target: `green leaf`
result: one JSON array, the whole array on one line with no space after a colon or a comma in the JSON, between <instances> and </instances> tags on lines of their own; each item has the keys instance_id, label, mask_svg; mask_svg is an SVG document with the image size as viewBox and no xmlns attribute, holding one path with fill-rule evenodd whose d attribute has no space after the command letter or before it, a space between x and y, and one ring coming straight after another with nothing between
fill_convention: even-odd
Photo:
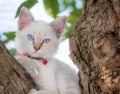
<instances>
[{"instance_id":1,"label":"green leaf","mask_svg":"<svg viewBox=\"0 0 120 94\"><path fill-rule=\"evenodd\" d=\"M82 0L82 4L85 5L85 0Z\"/></svg>"},{"instance_id":2,"label":"green leaf","mask_svg":"<svg viewBox=\"0 0 120 94\"><path fill-rule=\"evenodd\" d=\"M43 0L44 6L47 13L51 16L55 18L60 11L59 10L59 5L57 0Z\"/></svg>"},{"instance_id":3,"label":"green leaf","mask_svg":"<svg viewBox=\"0 0 120 94\"><path fill-rule=\"evenodd\" d=\"M33 7L38 1L36 0L27 0L21 4L18 8L16 13L15 18L18 17L19 14L21 9L23 6L28 8L29 9Z\"/></svg>"},{"instance_id":4,"label":"green leaf","mask_svg":"<svg viewBox=\"0 0 120 94\"><path fill-rule=\"evenodd\" d=\"M76 23L80 18L82 14L82 10L84 9L76 9L71 12L69 17L68 18L68 22L69 22L73 25L77 24Z\"/></svg>"},{"instance_id":5,"label":"green leaf","mask_svg":"<svg viewBox=\"0 0 120 94\"><path fill-rule=\"evenodd\" d=\"M67 30L65 31L64 38L67 38L65 39L69 38L73 28L73 26L67 27Z\"/></svg>"},{"instance_id":6,"label":"green leaf","mask_svg":"<svg viewBox=\"0 0 120 94\"><path fill-rule=\"evenodd\" d=\"M65 38L69 38L69 37L71 33L71 32L75 26L77 22L80 18L82 14L82 10L84 9L76 9L72 11L68 18L68 22L72 25L68 27L67 28L67 29L64 35Z\"/></svg>"},{"instance_id":7,"label":"green leaf","mask_svg":"<svg viewBox=\"0 0 120 94\"><path fill-rule=\"evenodd\" d=\"M10 53L14 56L15 56L17 52L15 48L13 48L9 50Z\"/></svg>"},{"instance_id":8,"label":"green leaf","mask_svg":"<svg viewBox=\"0 0 120 94\"><path fill-rule=\"evenodd\" d=\"M64 0L63 2L66 7L73 6L74 8L75 4L75 0Z\"/></svg>"},{"instance_id":9,"label":"green leaf","mask_svg":"<svg viewBox=\"0 0 120 94\"><path fill-rule=\"evenodd\" d=\"M8 39L4 41L7 42L13 40L14 40L15 36L15 32L9 32L7 33L3 33L7 38Z\"/></svg>"}]
</instances>

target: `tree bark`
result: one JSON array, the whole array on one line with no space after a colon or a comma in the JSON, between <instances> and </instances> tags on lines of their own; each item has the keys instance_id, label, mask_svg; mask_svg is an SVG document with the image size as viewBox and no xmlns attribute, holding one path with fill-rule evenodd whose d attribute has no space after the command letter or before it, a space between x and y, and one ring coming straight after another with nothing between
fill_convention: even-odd
<instances>
[{"instance_id":1,"label":"tree bark","mask_svg":"<svg viewBox=\"0 0 120 94\"><path fill-rule=\"evenodd\" d=\"M77 66L79 70L80 85L82 86L83 90L83 94L120 94L120 0L85 0L85 5L83 14L76 26L72 32L70 38L70 56L73 61Z\"/></svg>"},{"instance_id":2,"label":"tree bark","mask_svg":"<svg viewBox=\"0 0 120 94\"><path fill-rule=\"evenodd\" d=\"M13 56L10 55L8 51L5 47L1 41L0 42L0 94L27 94L29 90L35 86L34 82L33 81L27 73L25 73L25 71L18 63Z\"/></svg>"}]
</instances>

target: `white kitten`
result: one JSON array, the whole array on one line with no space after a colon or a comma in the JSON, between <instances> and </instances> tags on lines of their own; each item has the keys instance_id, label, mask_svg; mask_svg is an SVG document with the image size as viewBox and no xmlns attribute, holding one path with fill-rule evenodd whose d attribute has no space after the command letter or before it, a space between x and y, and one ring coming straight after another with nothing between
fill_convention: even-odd
<instances>
[{"instance_id":1,"label":"white kitten","mask_svg":"<svg viewBox=\"0 0 120 94\"><path fill-rule=\"evenodd\" d=\"M19 30L16 34L16 47L18 52L18 56L16 58L21 65L23 66L33 79L37 86L39 90L33 89L28 93L31 94L81 94L79 84L79 80L77 74L67 65L53 58L53 55L56 50L59 43L60 37L62 34L66 20L66 17L63 16L58 18L52 22L48 24L42 21L35 21L32 15L29 10L24 7L21 10L18 24Z\"/></svg>"}]
</instances>

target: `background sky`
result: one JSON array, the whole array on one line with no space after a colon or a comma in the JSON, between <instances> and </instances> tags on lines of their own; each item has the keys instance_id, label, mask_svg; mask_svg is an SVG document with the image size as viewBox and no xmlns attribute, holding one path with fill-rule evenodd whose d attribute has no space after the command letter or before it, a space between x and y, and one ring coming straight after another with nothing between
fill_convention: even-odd
<instances>
[{"instance_id":1,"label":"background sky","mask_svg":"<svg viewBox=\"0 0 120 94\"><path fill-rule=\"evenodd\" d=\"M17 9L24 0L0 0L0 34L2 34L4 32L13 31L17 31L17 24L18 18L15 18L15 14L17 10ZM69 41L68 39L62 42L61 43L56 54L55 55L56 58L68 64L74 69L77 71L77 69L75 65L73 65L73 63L69 57L70 56L68 56L70 52L69 51ZM31 11L33 15L36 20L42 20L47 22L51 22L53 19L53 18L47 15L44 9L44 7L42 1L43 0L39 0L39 2L33 7L32 7L30 11ZM9 50L11 47L15 47L14 41L12 41L6 45ZM69 14L65 14L63 15L67 15ZM2 38L4 38L3 36Z\"/></svg>"}]
</instances>

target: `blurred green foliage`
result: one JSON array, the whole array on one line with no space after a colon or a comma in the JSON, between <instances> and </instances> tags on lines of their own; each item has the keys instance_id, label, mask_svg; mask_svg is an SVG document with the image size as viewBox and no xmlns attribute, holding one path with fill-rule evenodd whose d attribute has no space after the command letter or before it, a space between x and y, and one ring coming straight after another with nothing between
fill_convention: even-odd
<instances>
[{"instance_id":1,"label":"blurred green foliage","mask_svg":"<svg viewBox=\"0 0 120 94\"><path fill-rule=\"evenodd\" d=\"M83 8L84 0L43 0L44 7L46 11L47 14L54 18L58 17L56 16L67 14L67 24L65 30L64 38L67 39L65 38L69 38L70 34L77 22L80 18L81 17ZM19 16L20 10L23 6L28 8L29 9L31 8L38 3L39 3L40 0L25 0L18 8L16 14L15 13L15 18L17 18ZM8 43L10 41L14 40L15 36L15 32L11 31L12 32L8 31L10 32L4 33L2 34L6 37L3 41L4 43ZM16 52L16 50L15 49L11 49L10 51L12 55L13 53L13 56ZM1 41L1 36L3 35L0 35L0 39Z\"/></svg>"},{"instance_id":2,"label":"blurred green foliage","mask_svg":"<svg viewBox=\"0 0 120 94\"><path fill-rule=\"evenodd\" d=\"M47 0L43 0L45 10L46 10L48 14L55 18L60 11L59 10L59 4L57 0L51 0L51 2Z\"/></svg>"}]
</instances>

